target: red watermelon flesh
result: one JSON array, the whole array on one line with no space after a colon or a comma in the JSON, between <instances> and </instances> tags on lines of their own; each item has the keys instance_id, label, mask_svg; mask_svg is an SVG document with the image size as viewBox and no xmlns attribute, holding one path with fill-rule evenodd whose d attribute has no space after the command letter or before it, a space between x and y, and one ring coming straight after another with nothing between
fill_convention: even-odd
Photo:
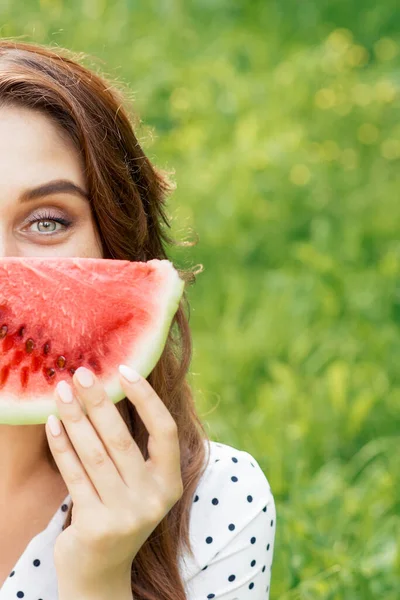
<instances>
[{"instance_id":1,"label":"red watermelon flesh","mask_svg":"<svg viewBox=\"0 0 400 600\"><path fill-rule=\"evenodd\" d=\"M79 366L86 366L98 376L113 403L119 402L125 395L119 382L118 364L127 364L146 378L157 363L163 351L171 324L183 293L184 283L170 261L153 259L147 262L94 258L66 257L5 257L0 259L0 423L17 425L45 423L49 414L59 415L55 397L55 385L63 378L71 383L73 374Z\"/></svg>"}]
</instances>

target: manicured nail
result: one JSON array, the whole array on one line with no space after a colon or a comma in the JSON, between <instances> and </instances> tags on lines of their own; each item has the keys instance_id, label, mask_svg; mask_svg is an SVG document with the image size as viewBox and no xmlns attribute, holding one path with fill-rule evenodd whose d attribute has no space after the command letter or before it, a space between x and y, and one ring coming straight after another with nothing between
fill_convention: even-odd
<instances>
[{"instance_id":1,"label":"manicured nail","mask_svg":"<svg viewBox=\"0 0 400 600\"><path fill-rule=\"evenodd\" d=\"M91 371L84 367L80 367L76 370L75 374L81 386L88 388L92 386L94 382L94 379L92 374Z\"/></svg>"},{"instance_id":2,"label":"manicured nail","mask_svg":"<svg viewBox=\"0 0 400 600\"><path fill-rule=\"evenodd\" d=\"M61 426L59 421L55 415L51 414L48 418L47 422L52 435L56 437L57 436L61 434Z\"/></svg>"},{"instance_id":3,"label":"manicured nail","mask_svg":"<svg viewBox=\"0 0 400 600\"><path fill-rule=\"evenodd\" d=\"M72 390L70 386L65 380L62 380L57 383L56 389L61 399L64 403L72 403L73 401L73 397Z\"/></svg>"},{"instance_id":4,"label":"manicured nail","mask_svg":"<svg viewBox=\"0 0 400 600\"><path fill-rule=\"evenodd\" d=\"M129 382L134 383L139 381L141 376L135 371L129 367L125 365L119 365L119 371Z\"/></svg>"}]
</instances>

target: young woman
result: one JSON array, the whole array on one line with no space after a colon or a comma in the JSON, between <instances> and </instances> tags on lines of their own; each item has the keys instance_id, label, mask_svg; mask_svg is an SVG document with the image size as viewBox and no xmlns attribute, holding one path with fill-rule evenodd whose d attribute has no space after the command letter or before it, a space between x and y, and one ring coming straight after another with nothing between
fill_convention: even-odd
<instances>
[{"instance_id":1,"label":"young woman","mask_svg":"<svg viewBox=\"0 0 400 600\"><path fill-rule=\"evenodd\" d=\"M185 378L191 358L191 338L183 303L175 316L180 339L170 334L162 357L148 378L133 382L120 378L127 396L115 405L102 396L102 385L90 371L78 369L65 393L74 401L64 405L61 387L56 390L61 419L60 434L54 435L49 424L25 426L0 425L1 476L0 481L0 599L85 600L207 600L265 600L269 595L275 528L275 505L269 484L257 461L248 452L209 440L196 412L191 390ZM174 189L166 174L152 165L139 145L119 91L107 81L77 63L68 52L3 40L0 44L0 256L76 256L144 261L167 258L165 247L174 243L161 226L169 223L165 211L165 196ZM111 447L110 431L122 432L118 446ZM144 468L147 456L156 457L154 472ZM182 277L191 284L196 274L180 271ZM93 537L87 534L89 521L96 519ZM82 402L91 407L86 418L80 410Z\"/></svg>"}]
</instances>

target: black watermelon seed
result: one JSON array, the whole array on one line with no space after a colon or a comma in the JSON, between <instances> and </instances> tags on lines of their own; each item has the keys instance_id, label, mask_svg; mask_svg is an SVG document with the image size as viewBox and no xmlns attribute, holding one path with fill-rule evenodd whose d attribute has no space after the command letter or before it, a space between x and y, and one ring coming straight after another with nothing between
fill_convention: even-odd
<instances>
[{"instance_id":1,"label":"black watermelon seed","mask_svg":"<svg viewBox=\"0 0 400 600\"><path fill-rule=\"evenodd\" d=\"M64 356L59 356L57 359L56 363L57 367L59 367L61 369L65 368L66 360Z\"/></svg>"},{"instance_id":2,"label":"black watermelon seed","mask_svg":"<svg viewBox=\"0 0 400 600\"><path fill-rule=\"evenodd\" d=\"M33 339L29 338L26 340L25 347L27 353L31 353L33 350L35 346Z\"/></svg>"}]
</instances>

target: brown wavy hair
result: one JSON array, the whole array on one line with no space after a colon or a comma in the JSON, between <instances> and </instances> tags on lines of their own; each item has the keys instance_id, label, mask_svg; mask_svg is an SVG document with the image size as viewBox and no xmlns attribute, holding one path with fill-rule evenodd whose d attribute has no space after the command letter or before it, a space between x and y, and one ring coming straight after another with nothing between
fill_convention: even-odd
<instances>
[{"instance_id":1,"label":"brown wavy hair","mask_svg":"<svg viewBox=\"0 0 400 600\"><path fill-rule=\"evenodd\" d=\"M143 261L167 258L165 247L169 245L194 245L189 242L177 243L164 228L170 226L165 207L165 199L176 187L169 177L170 173L156 168L145 155L135 135L127 99L117 85L80 64L83 55L77 56L68 50L0 39L0 106L11 105L21 106L41 111L66 131L83 157L92 211L103 249L103 258ZM192 344L189 326L189 306L185 289L161 358L147 379L168 408L178 427L184 494L159 524L141 548L132 563L132 593L136 600L187 600L178 562L180 553L186 551L193 557L189 536L189 518L195 489L206 467L206 453L204 442L208 437L196 411L192 392L186 378L192 354ZM146 460L148 456L148 432L130 401L126 397L115 405ZM193 283L201 270L177 270L186 283ZM71 524L72 502L63 528ZM49 448L50 463L58 470Z\"/></svg>"}]
</instances>

